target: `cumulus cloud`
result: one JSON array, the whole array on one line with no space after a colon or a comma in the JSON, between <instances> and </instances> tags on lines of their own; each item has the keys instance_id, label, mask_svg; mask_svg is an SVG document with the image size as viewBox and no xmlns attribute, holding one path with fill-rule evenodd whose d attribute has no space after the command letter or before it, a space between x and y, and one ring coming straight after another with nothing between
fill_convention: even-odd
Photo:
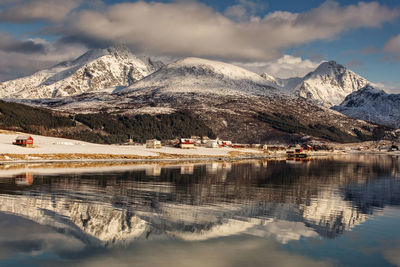
<instances>
[{"instance_id":1,"label":"cumulus cloud","mask_svg":"<svg viewBox=\"0 0 400 267\"><path fill-rule=\"evenodd\" d=\"M321 61L315 62L308 59L304 60L299 57L295 57L291 55L285 55L278 59L267 62L243 63L236 62L233 64L239 65L243 67L258 73L263 73L265 72L275 77L282 78L299 77L303 77L308 73L314 70L323 62Z\"/></svg>"},{"instance_id":2,"label":"cumulus cloud","mask_svg":"<svg viewBox=\"0 0 400 267\"><path fill-rule=\"evenodd\" d=\"M48 21L55 22L64 20L69 13L74 9L80 5L81 0L54 0L50 1L46 0L31 0L29 1L14 1L12 5L7 5L0 13L0 22L9 22L20 23L38 20ZM13 2L7 0L5 1L3 0L0 4L7 4Z\"/></svg>"},{"instance_id":3,"label":"cumulus cloud","mask_svg":"<svg viewBox=\"0 0 400 267\"><path fill-rule=\"evenodd\" d=\"M278 11L259 17L253 17L251 7L246 7L245 2L227 9L224 15L201 3L181 1L169 3L145 2L125 3L115 4L103 10L83 10L79 12L67 29L61 28L62 35L68 30L70 40L75 39L80 40L84 39L96 42L105 42L109 41L124 43L141 52L161 55L166 54L180 56L198 56L242 61L267 60L275 59L281 56L283 49L321 39L329 39L345 31L362 27L379 27L385 22L392 20L399 15L399 11L382 5L376 2L361 2L355 5L341 6L336 2L328 1L316 8L304 13L294 13Z\"/></svg>"}]
</instances>

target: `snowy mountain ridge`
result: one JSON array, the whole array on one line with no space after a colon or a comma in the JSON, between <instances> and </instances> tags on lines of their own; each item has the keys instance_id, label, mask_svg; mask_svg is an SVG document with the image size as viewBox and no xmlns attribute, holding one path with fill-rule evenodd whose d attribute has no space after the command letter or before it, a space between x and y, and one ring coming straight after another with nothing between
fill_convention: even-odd
<instances>
[{"instance_id":1,"label":"snowy mountain ridge","mask_svg":"<svg viewBox=\"0 0 400 267\"><path fill-rule=\"evenodd\" d=\"M157 62L153 62L149 59L142 60L133 55L129 49L123 46L113 46L106 49L95 49L91 50L74 60L63 62L49 69L43 70L26 77L0 83L0 98L28 98L33 99L69 96L89 92L101 91L108 88L113 88L119 86L128 86L155 71L164 64Z\"/></svg>"},{"instance_id":2,"label":"snowy mountain ridge","mask_svg":"<svg viewBox=\"0 0 400 267\"><path fill-rule=\"evenodd\" d=\"M294 89L296 94L301 97L319 102L328 106L331 106L339 104L344 100L346 96L355 91L356 91L370 83L369 81L334 61L329 61L321 64L315 71L311 72L305 76L300 84Z\"/></svg>"},{"instance_id":3,"label":"snowy mountain ridge","mask_svg":"<svg viewBox=\"0 0 400 267\"><path fill-rule=\"evenodd\" d=\"M350 117L360 119L371 122L390 126L396 128L400 128L400 94L388 94L381 90L377 89L370 85L368 85L354 92L346 97L344 101L339 105L332 108Z\"/></svg>"},{"instance_id":4,"label":"snowy mountain ridge","mask_svg":"<svg viewBox=\"0 0 400 267\"><path fill-rule=\"evenodd\" d=\"M170 95L175 94L191 93L219 95L238 95L242 94L251 95L266 95L277 90L274 88L272 83L266 80L257 74L242 68L229 64L221 62L198 58L191 57L189 58L184 58L173 63L166 65L154 73L135 83L128 87L113 92L116 93L141 93L154 90L158 94Z\"/></svg>"},{"instance_id":5,"label":"snowy mountain ridge","mask_svg":"<svg viewBox=\"0 0 400 267\"><path fill-rule=\"evenodd\" d=\"M348 95L371 83L369 81L334 61L322 62L314 71L309 73L302 78L295 77L286 79L282 79L273 77L267 73L260 74L262 77L269 81L278 88L284 91L292 92L295 95L328 107L340 104L345 98Z\"/></svg>"}]
</instances>

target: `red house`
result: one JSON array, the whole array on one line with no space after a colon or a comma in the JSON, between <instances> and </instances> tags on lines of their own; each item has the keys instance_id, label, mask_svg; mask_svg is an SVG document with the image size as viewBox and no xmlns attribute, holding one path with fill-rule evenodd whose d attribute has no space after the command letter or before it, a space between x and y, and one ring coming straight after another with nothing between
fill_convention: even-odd
<instances>
[{"instance_id":1,"label":"red house","mask_svg":"<svg viewBox=\"0 0 400 267\"><path fill-rule=\"evenodd\" d=\"M12 143L15 145L17 145L25 147L33 147L33 138L30 136L18 136L15 141L15 142Z\"/></svg>"},{"instance_id":2,"label":"red house","mask_svg":"<svg viewBox=\"0 0 400 267\"><path fill-rule=\"evenodd\" d=\"M190 139L181 138L179 143L179 147L183 149L191 148L195 148L195 145L194 140Z\"/></svg>"}]
</instances>

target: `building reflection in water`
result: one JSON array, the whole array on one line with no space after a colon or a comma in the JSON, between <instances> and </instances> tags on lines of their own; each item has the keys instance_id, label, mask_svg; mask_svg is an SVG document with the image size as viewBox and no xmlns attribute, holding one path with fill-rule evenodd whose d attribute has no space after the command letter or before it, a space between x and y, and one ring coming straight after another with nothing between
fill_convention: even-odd
<instances>
[{"instance_id":1,"label":"building reflection in water","mask_svg":"<svg viewBox=\"0 0 400 267\"><path fill-rule=\"evenodd\" d=\"M259 161L235 163L217 162L202 164L188 164L180 166L155 166L141 170L95 174L77 174L54 176L36 175L34 185L32 174L15 177L15 188L11 182L0 188L0 211L18 215L75 235L87 243L109 245L126 242L132 242L139 238L150 238L154 236L166 235L185 240L205 240L216 237L246 234L261 237L272 237L282 243L306 237L321 237L332 238L364 222L372 214L379 214L380 210L387 205L400 205L399 159L385 158L343 158L333 159L321 159L293 164L285 161ZM32 187L17 187L23 183Z\"/></svg>"},{"instance_id":2,"label":"building reflection in water","mask_svg":"<svg viewBox=\"0 0 400 267\"><path fill-rule=\"evenodd\" d=\"M150 167L149 167L145 169L146 175L147 176L160 176L161 174L161 168L162 170L161 166L157 165L155 165Z\"/></svg>"},{"instance_id":3,"label":"building reflection in water","mask_svg":"<svg viewBox=\"0 0 400 267\"><path fill-rule=\"evenodd\" d=\"M33 174L29 172L25 172L21 174L19 174L14 176L15 183L16 185L27 186L31 186L33 183Z\"/></svg>"}]
</instances>

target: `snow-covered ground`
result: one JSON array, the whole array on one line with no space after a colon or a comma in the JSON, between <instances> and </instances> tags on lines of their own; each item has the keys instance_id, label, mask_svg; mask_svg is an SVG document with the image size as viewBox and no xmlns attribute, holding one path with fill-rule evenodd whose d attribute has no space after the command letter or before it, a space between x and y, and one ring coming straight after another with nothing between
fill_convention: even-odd
<instances>
[{"instance_id":1,"label":"snow-covered ground","mask_svg":"<svg viewBox=\"0 0 400 267\"><path fill-rule=\"evenodd\" d=\"M189 155L194 156L228 156L230 151L235 151L249 153L260 153L260 151L249 149L217 148L212 148L198 147L194 149L183 149L172 147L163 147L160 149L147 149L144 144L139 146L121 145L106 145L89 143L75 140L35 135L31 135L34 140L34 148L28 148L17 146L12 144L16 137L25 134L17 133L8 133L0 132L0 154L51 154L98 154L121 155L127 155L149 157L154 157L159 156L159 153L174 154L185 156ZM34 157L26 159L35 159Z\"/></svg>"}]
</instances>

